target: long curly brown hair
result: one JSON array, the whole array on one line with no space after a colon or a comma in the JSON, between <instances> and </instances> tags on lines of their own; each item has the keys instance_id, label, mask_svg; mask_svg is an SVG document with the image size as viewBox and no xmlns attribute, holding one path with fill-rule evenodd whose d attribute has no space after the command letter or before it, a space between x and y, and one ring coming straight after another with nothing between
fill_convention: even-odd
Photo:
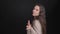
<instances>
[{"instance_id":1,"label":"long curly brown hair","mask_svg":"<svg viewBox=\"0 0 60 34\"><path fill-rule=\"evenodd\" d=\"M45 34L46 34L46 15L44 5L43 7L40 3L36 3L35 6L38 5L40 8L40 12L39 16L35 16L37 17L32 20L37 19L40 21L40 22L42 26L42 33ZM32 25L33 25L33 24L32 23Z\"/></svg>"}]
</instances>

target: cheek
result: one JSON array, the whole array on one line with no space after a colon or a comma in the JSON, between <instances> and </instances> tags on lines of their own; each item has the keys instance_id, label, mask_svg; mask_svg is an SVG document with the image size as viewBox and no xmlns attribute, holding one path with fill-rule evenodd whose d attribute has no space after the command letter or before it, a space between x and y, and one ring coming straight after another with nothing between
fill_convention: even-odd
<instances>
[{"instance_id":1,"label":"cheek","mask_svg":"<svg viewBox=\"0 0 60 34\"><path fill-rule=\"evenodd\" d=\"M38 10L36 13L37 14L39 14Z\"/></svg>"},{"instance_id":2,"label":"cheek","mask_svg":"<svg viewBox=\"0 0 60 34\"><path fill-rule=\"evenodd\" d=\"M33 13L36 13L36 10L33 10Z\"/></svg>"},{"instance_id":3,"label":"cheek","mask_svg":"<svg viewBox=\"0 0 60 34\"><path fill-rule=\"evenodd\" d=\"M39 10L37 11L36 9L36 13L37 13L41 12Z\"/></svg>"},{"instance_id":4,"label":"cheek","mask_svg":"<svg viewBox=\"0 0 60 34\"><path fill-rule=\"evenodd\" d=\"M39 14L40 11L36 10L33 10L33 14Z\"/></svg>"}]
</instances>

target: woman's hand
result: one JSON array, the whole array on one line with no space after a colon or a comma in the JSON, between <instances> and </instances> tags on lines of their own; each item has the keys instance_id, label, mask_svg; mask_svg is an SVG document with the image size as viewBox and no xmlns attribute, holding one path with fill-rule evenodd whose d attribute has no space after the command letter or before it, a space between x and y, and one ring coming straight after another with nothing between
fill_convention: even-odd
<instances>
[{"instance_id":1,"label":"woman's hand","mask_svg":"<svg viewBox=\"0 0 60 34\"><path fill-rule=\"evenodd\" d=\"M30 21L29 19L26 27L26 31L27 30L31 29L31 26Z\"/></svg>"}]
</instances>

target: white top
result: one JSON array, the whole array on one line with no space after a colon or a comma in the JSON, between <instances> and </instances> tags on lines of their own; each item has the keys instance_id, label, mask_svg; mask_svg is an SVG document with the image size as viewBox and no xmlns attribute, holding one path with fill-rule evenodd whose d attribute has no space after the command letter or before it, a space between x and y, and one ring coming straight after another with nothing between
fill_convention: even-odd
<instances>
[{"instance_id":1,"label":"white top","mask_svg":"<svg viewBox=\"0 0 60 34\"><path fill-rule=\"evenodd\" d=\"M32 26L30 30L27 30L27 34L42 34L42 32L41 25L39 20L34 20L33 23L33 28Z\"/></svg>"}]
</instances>

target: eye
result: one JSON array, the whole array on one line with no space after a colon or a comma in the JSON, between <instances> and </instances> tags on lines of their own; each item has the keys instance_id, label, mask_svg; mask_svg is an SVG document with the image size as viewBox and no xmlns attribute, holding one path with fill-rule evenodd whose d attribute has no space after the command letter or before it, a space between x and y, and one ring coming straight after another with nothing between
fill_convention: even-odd
<instances>
[{"instance_id":1,"label":"eye","mask_svg":"<svg viewBox=\"0 0 60 34\"><path fill-rule=\"evenodd\" d=\"M38 11L38 9L35 10Z\"/></svg>"}]
</instances>

